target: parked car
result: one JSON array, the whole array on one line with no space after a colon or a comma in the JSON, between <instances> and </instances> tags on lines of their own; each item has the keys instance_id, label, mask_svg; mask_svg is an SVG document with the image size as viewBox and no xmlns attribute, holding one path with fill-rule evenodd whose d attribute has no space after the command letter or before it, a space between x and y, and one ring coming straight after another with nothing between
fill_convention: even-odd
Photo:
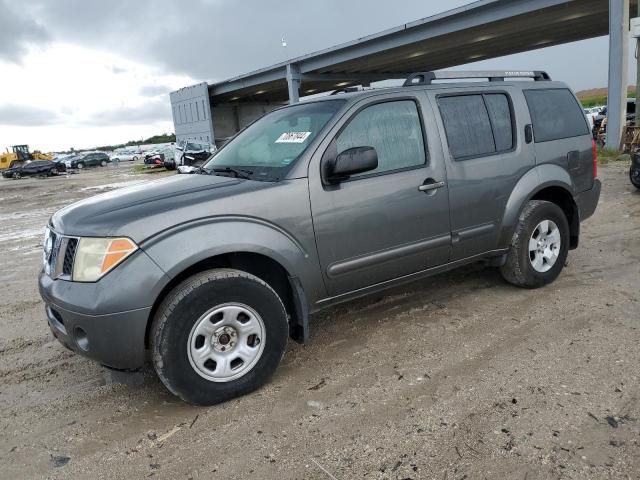
<instances>
[{"instance_id":1,"label":"parked car","mask_svg":"<svg viewBox=\"0 0 640 480\"><path fill-rule=\"evenodd\" d=\"M164 166L164 153L158 150L153 150L147 152L144 157L144 163L149 166L160 167Z\"/></svg>"},{"instance_id":2,"label":"parked car","mask_svg":"<svg viewBox=\"0 0 640 480\"><path fill-rule=\"evenodd\" d=\"M174 150L173 158L165 160L165 167L169 170L177 169L179 173L193 173L198 171L199 169L209 158L216 150L216 146L206 142L198 142L187 140L176 143Z\"/></svg>"},{"instance_id":3,"label":"parked car","mask_svg":"<svg viewBox=\"0 0 640 480\"><path fill-rule=\"evenodd\" d=\"M86 167L105 166L112 161L107 154L103 152L90 152L92 153L81 154L69 160L67 164L68 168L78 169L82 169Z\"/></svg>"},{"instance_id":4,"label":"parked car","mask_svg":"<svg viewBox=\"0 0 640 480\"><path fill-rule=\"evenodd\" d=\"M553 282L561 273L570 250L578 248L582 222L594 214L600 194L595 146L578 100L566 84L552 81L542 72L464 72L470 78L533 76L537 81L431 83L432 79L459 78L461 72L413 74L403 86L329 96L279 108L260 118L224 145L196 175L179 175L74 203L51 216L44 243L44 267L38 278L52 334L71 349L114 369L138 369L148 354L162 382L173 394L199 406L214 404L251 391L267 381L280 362L289 336L301 343L309 338L309 315L333 305L480 260L499 269L506 281L521 288L540 288Z\"/></svg>"},{"instance_id":5,"label":"parked car","mask_svg":"<svg viewBox=\"0 0 640 480\"><path fill-rule=\"evenodd\" d=\"M62 172L66 172L65 162L44 160L36 160L34 161L17 161L12 163L11 167L2 171L2 176L5 178L10 178L19 179L28 176L48 176L57 175Z\"/></svg>"},{"instance_id":6,"label":"parked car","mask_svg":"<svg viewBox=\"0 0 640 480\"><path fill-rule=\"evenodd\" d=\"M133 151L123 150L125 151L114 151L110 158L112 162L125 161L137 161L140 157L138 153Z\"/></svg>"}]
</instances>

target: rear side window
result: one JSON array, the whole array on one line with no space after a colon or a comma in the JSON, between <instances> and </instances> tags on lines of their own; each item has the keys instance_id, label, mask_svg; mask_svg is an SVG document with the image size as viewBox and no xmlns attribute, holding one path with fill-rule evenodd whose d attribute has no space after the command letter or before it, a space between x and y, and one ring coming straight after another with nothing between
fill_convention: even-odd
<instances>
[{"instance_id":1,"label":"rear side window","mask_svg":"<svg viewBox=\"0 0 640 480\"><path fill-rule=\"evenodd\" d=\"M548 89L546 90L525 90L524 94L531 114L535 140L537 143L585 135L589 134L587 123L582 109L571 92L567 89Z\"/></svg>"},{"instance_id":2,"label":"rear side window","mask_svg":"<svg viewBox=\"0 0 640 480\"><path fill-rule=\"evenodd\" d=\"M439 98L438 102L444 125L451 154L457 160L490 155L511 150L514 145L514 129L510 103L508 97L504 94L475 94L471 95L448 96Z\"/></svg>"}]
</instances>

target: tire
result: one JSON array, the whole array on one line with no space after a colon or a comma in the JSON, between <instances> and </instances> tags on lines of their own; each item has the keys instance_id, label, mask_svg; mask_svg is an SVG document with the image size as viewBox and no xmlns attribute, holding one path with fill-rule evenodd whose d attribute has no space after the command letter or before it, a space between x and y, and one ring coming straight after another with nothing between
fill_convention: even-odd
<instances>
[{"instance_id":1,"label":"tire","mask_svg":"<svg viewBox=\"0 0 640 480\"><path fill-rule=\"evenodd\" d=\"M13 178L16 179L20 179L22 176L20 172L14 172L13 174Z\"/></svg>"},{"instance_id":2,"label":"tire","mask_svg":"<svg viewBox=\"0 0 640 480\"><path fill-rule=\"evenodd\" d=\"M525 288L538 288L553 282L557 278L564 267L568 253L570 236L568 220L560 207L551 202L534 200L527 203L521 214L513 236L505 265L500 267L500 271L505 280L514 285Z\"/></svg>"},{"instance_id":3,"label":"tire","mask_svg":"<svg viewBox=\"0 0 640 480\"><path fill-rule=\"evenodd\" d=\"M138 160L138 156L133 156L132 159L133 163L134 162Z\"/></svg>"},{"instance_id":4,"label":"tire","mask_svg":"<svg viewBox=\"0 0 640 480\"><path fill-rule=\"evenodd\" d=\"M103 160L100 162L100 166L102 167L106 167L107 163L105 160Z\"/></svg>"},{"instance_id":5,"label":"tire","mask_svg":"<svg viewBox=\"0 0 640 480\"><path fill-rule=\"evenodd\" d=\"M84 163L81 162L77 164L77 168L81 170L81 169L85 168L85 167Z\"/></svg>"},{"instance_id":6,"label":"tire","mask_svg":"<svg viewBox=\"0 0 640 480\"><path fill-rule=\"evenodd\" d=\"M631 182L636 189L640 190L640 169L634 169L632 168L629 173L630 179Z\"/></svg>"},{"instance_id":7,"label":"tire","mask_svg":"<svg viewBox=\"0 0 640 480\"><path fill-rule=\"evenodd\" d=\"M160 379L169 391L188 403L204 406L213 405L253 391L265 383L278 366L284 353L288 336L288 323L286 311L281 300L274 290L257 277L241 271L226 269L214 269L197 274L178 285L162 302L153 320L150 336L153 365ZM239 367L237 353L247 351L247 359ZM259 331L253 339L242 332L245 324L248 331ZM206 350L208 355L200 354L196 348ZM231 327L229 334L224 339L227 327ZM229 350L221 352L226 345ZM225 370L225 364L231 367Z\"/></svg>"}]
</instances>

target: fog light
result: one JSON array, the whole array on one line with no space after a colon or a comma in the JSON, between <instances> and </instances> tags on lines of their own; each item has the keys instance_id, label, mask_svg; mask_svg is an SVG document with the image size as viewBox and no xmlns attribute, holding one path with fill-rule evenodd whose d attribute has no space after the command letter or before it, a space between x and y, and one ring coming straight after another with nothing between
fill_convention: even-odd
<instances>
[{"instance_id":1,"label":"fog light","mask_svg":"<svg viewBox=\"0 0 640 480\"><path fill-rule=\"evenodd\" d=\"M89 341L86 333L83 329L79 327L75 327L74 332L74 336L76 343L81 350L85 351L89 351Z\"/></svg>"}]
</instances>

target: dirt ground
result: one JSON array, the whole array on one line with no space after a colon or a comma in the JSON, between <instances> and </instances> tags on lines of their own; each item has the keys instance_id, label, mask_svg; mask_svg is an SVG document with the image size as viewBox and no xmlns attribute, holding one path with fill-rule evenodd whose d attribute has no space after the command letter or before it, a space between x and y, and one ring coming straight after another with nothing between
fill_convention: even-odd
<instances>
[{"instance_id":1,"label":"dirt ground","mask_svg":"<svg viewBox=\"0 0 640 480\"><path fill-rule=\"evenodd\" d=\"M556 283L542 290L528 291L506 285L495 270L472 266L327 311L313 318L311 341L304 347L291 343L282 364L269 384L255 393L210 409L187 406L171 396L150 371L124 384L113 382L102 367L67 351L50 335L35 281L41 262L41 234L48 217L63 205L98 192L149 179L148 175L133 175L129 167L96 169L67 177L0 182L0 479L31 479L35 478L288 479L633 479L640 479L640 233L640 196L629 183L625 165L613 164L600 168L604 186L598 213L584 225L580 248L570 254L569 265Z\"/></svg>"}]
</instances>

